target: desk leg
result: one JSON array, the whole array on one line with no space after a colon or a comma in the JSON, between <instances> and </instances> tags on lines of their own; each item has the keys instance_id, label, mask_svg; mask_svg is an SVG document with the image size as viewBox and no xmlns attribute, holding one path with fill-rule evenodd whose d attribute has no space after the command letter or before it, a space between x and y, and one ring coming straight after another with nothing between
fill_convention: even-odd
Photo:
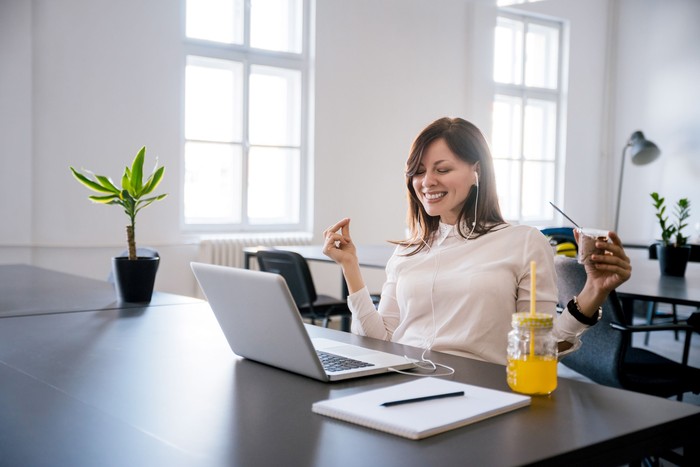
<instances>
[{"instance_id":1,"label":"desk leg","mask_svg":"<svg viewBox=\"0 0 700 467\"><path fill-rule=\"evenodd\" d=\"M683 459L684 465L700 465L700 450L696 442L688 442L683 447Z\"/></svg>"},{"instance_id":2,"label":"desk leg","mask_svg":"<svg viewBox=\"0 0 700 467\"><path fill-rule=\"evenodd\" d=\"M634 299L627 297L620 297L620 300L626 323L630 325L633 323L634 311Z\"/></svg>"},{"instance_id":3,"label":"desk leg","mask_svg":"<svg viewBox=\"0 0 700 467\"><path fill-rule=\"evenodd\" d=\"M250 269L250 264L251 258L256 257L256 254L251 252L245 251L244 252L244 268L246 269Z\"/></svg>"},{"instance_id":4,"label":"desk leg","mask_svg":"<svg viewBox=\"0 0 700 467\"><path fill-rule=\"evenodd\" d=\"M341 291L342 297L343 299L347 299L349 292L348 287L343 275L341 274Z\"/></svg>"}]
</instances>

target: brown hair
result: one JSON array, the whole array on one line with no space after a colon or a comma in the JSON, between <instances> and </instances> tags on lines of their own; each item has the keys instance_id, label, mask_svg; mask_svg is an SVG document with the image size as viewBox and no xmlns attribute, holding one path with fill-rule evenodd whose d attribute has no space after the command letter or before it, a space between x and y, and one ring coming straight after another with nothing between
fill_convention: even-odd
<instances>
[{"instance_id":1,"label":"brown hair","mask_svg":"<svg viewBox=\"0 0 700 467\"><path fill-rule=\"evenodd\" d=\"M443 117L430 124L418 135L413 143L406 165L406 184L408 191L408 206L407 222L410 232L410 238L398 243L404 245L417 247L409 254L416 254L432 242L433 234L439 227L439 218L428 215L414 190L412 180L419 168L425 149L436 140L443 139L451 151L460 159L470 164L477 164L479 187L473 186L459 214L457 228L458 234L464 238L469 236L473 222L476 222L474 229L474 236L484 235L498 225L505 223L500 211L496 189L492 158L486 139L477 127L464 119ZM476 208L476 219L472 218L475 206L477 190L478 190L478 202Z\"/></svg>"}]
</instances>

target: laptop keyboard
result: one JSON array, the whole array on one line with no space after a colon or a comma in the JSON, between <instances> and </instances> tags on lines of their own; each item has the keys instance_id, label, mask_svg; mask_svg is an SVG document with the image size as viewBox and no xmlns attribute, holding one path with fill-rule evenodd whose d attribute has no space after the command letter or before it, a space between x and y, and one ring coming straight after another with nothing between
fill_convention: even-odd
<instances>
[{"instance_id":1,"label":"laptop keyboard","mask_svg":"<svg viewBox=\"0 0 700 467\"><path fill-rule=\"evenodd\" d=\"M330 373L359 368L375 366L373 364L353 359L317 350L316 351L319 357L325 370Z\"/></svg>"}]
</instances>

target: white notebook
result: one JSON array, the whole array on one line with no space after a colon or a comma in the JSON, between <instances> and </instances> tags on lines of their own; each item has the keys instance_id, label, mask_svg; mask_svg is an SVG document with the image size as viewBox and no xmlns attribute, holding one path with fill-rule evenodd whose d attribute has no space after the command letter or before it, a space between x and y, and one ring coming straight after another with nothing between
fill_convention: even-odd
<instances>
[{"instance_id":1,"label":"white notebook","mask_svg":"<svg viewBox=\"0 0 700 467\"><path fill-rule=\"evenodd\" d=\"M421 439L529 405L532 400L529 396L489 389L452 381L429 377L410 382L333 399L316 402L312 406L312 412L412 439ZM387 406L382 404L410 399L461 392L465 395L459 395Z\"/></svg>"}]
</instances>

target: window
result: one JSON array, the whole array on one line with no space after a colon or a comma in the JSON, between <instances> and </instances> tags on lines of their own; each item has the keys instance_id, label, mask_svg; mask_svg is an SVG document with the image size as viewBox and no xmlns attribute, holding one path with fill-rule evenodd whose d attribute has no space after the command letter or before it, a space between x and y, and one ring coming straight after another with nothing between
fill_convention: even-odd
<instances>
[{"instance_id":1,"label":"window","mask_svg":"<svg viewBox=\"0 0 700 467\"><path fill-rule=\"evenodd\" d=\"M501 13L498 18L495 32L494 65L493 76L496 90L492 111L492 148L499 191L499 199L504 216L510 221L535 223L552 221L555 215L548 201L556 201L558 173L560 163L559 146L561 127L559 120L563 105L561 48L562 24L523 16Z\"/></svg>"},{"instance_id":2,"label":"window","mask_svg":"<svg viewBox=\"0 0 700 467\"><path fill-rule=\"evenodd\" d=\"M308 105L310 93L310 0L185 0L185 76L183 220L186 227L204 230L252 231L299 230L308 225L306 209L309 158L307 131L310 127Z\"/></svg>"}]
</instances>

